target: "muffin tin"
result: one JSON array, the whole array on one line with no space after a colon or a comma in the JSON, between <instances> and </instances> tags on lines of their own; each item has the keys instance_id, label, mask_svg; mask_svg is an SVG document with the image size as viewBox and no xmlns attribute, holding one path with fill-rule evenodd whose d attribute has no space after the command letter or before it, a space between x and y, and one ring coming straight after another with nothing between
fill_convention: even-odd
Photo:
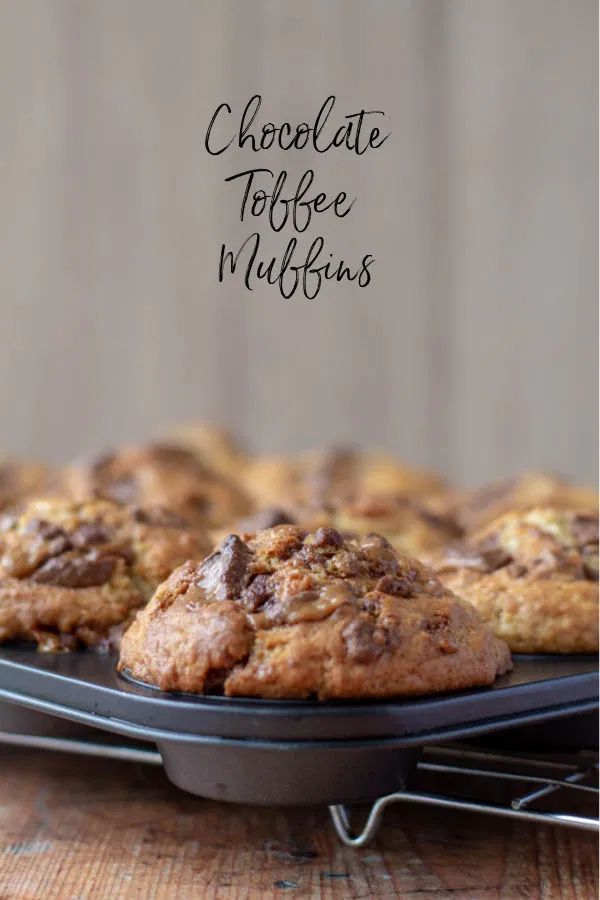
<instances>
[{"instance_id":1,"label":"muffin tin","mask_svg":"<svg viewBox=\"0 0 600 900\"><path fill-rule=\"evenodd\" d=\"M85 651L66 654L41 654L25 646L3 646L0 655L0 731L39 736L60 740L62 734L80 742L104 740L106 731L134 740L141 749L152 744L158 749L168 777L182 789L201 796L227 801L268 805L307 804L337 804L374 799L401 789L410 781L421 747L451 740L486 736L493 732L558 721L557 735L565 732L559 719L595 711L598 700L598 665L596 657L515 657L515 669L488 688L403 700L353 702L273 701L164 693L117 675L114 657ZM593 720L587 719L586 733L592 742Z\"/></svg>"}]
</instances>

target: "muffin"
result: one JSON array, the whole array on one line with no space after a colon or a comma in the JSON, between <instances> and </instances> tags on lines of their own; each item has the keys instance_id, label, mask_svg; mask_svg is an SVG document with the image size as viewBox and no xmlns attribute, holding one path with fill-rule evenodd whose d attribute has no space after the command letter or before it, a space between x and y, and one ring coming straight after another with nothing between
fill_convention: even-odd
<instances>
[{"instance_id":1,"label":"muffin","mask_svg":"<svg viewBox=\"0 0 600 900\"><path fill-rule=\"evenodd\" d=\"M398 555L383 537L375 535L347 541L334 528L321 528L311 534L297 526L283 525L246 536L229 535L215 552L201 563L185 563L168 578L123 636L118 670L162 690L201 693L222 691L229 696L276 698L365 698L407 696L487 685L511 666L509 649L480 622L474 610L444 587L431 570L411 558Z\"/></svg>"},{"instance_id":2,"label":"muffin","mask_svg":"<svg viewBox=\"0 0 600 900\"><path fill-rule=\"evenodd\" d=\"M65 474L66 489L77 499L92 497L109 500L126 505L159 506L173 511L194 527L219 528L250 512L251 507L248 500L237 486L202 463L192 452L174 444L156 443L143 446L125 446L104 454L86 466L73 466Z\"/></svg>"},{"instance_id":3,"label":"muffin","mask_svg":"<svg viewBox=\"0 0 600 900\"><path fill-rule=\"evenodd\" d=\"M447 551L435 563L436 572L445 585L471 602L484 622L516 652L535 653L595 653L598 649L598 519L596 514L582 513L561 509L544 507L507 513L474 535L467 545Z\"/></svg>"},{"instance_id":4,"label":"muffin","mask_svg":"<svg viewBox=\"0 0 600 900\"><path fill-rule=\"evenodd\" d=\"M335 449L324 452L314 452L292 456L260 456L249 462L245 472L245 483L247 491L258 506L282 506L289 509L320 508L346 501L359 494L397 494L407 496L434 495L444 490L443 482L434 474L410 467L387 455L373 452L362 453L354 450Z\"/></svg>"},{"instance_id":5,"label":"muffin","mask_svg":"<svg viewBox=\"0 0 600 900\"><path fill-rule=\"evenodd\" d=\"M227 429L207 423L187 423L172 428L167 435L167 441L179 445L197 456L202 463L222 476L237 481L248 460L247 455L241 446Z\"/></svg>"},{"instance_id":6,"label":"muffin","mask_svg":"<svg viewBox=\"0 0 600 900\"><path fill-rule=\"evenodd\" d=\"M460 494L454 504L453 513L458 524L468 533L479 529L508 512L542 506L590 511L598 510L598 493L594 489L575 485L559 475L536 471L531 471L514 478L494 483Z\"/></svg>"},{"instance_id":7,"label":"muffin","mask_svg":"<svg viewBox=\"0 0 600 900\"><path fill-rule=\"evenodd\" d=\"M118 628L128 622L134 611L148 601L156 588L174 569L187 559L204 557L209 544L171 513L158 509L130 509L108 501L92 500L78 502L53 498L30 500L17 512L0 516L0 642L16 639L36 642L43 651L87 645L103 645L118 636Z\"/></svg>"}]
</instances>

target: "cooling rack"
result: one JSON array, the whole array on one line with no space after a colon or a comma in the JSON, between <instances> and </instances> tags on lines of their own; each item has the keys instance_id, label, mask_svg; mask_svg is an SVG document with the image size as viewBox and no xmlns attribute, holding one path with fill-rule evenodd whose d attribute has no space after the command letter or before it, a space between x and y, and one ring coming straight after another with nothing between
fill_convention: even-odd
<instances>
[{"instance_id":1,"label":"cooling rack","mask_svg":"<svg viewBox=\"0 0 600 900\"><path fill-rule=\"evenodd\" d=\"M372 804L360 830L354 830L349 806L343 805L330 805L329 810L337 835L344 844L351 847L363 847L374 838L381 824L384 811L388 806L398 803L412 803L445 809L460 810L525 821L595 831L599 829L597 809L599 791L597 786L598 756L592 750L549 757L538 754L516 755L510 752L450 745L424 748L422 759L418 763L414 783L425 788L433 784L435 790L412 787L380 797ZM466 791L456 794L456 784L462 780Z\"/></svg>"}]
</instances>

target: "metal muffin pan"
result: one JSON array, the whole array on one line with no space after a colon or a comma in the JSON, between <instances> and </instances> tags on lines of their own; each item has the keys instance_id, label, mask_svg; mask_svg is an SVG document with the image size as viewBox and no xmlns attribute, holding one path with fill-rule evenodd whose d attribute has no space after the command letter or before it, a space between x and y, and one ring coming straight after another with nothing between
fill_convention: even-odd
<instances>
[{"instance_id":1,"label":"metal muffin pan","mask_svg":"<svg viewBox=\"0 0 600 900\"><path fill-rule=\"evenodd\" d=\"M88 726L13 703L0 701L0 732L52 738L79 739L106 733Z\"/></svg>"},{"instance_id":2,"label":"metal muffin pan","mask_svg":"<svg viewBox=\"0 0 600 900\"><path fill-rule=\"evenodd\" d=\"M82 652L67 654L40 654L29 648L4 646L0 651L0 699L7 702L0 709L0 730L11 730L3 719L10 705L14 731L19 729L18 715L29 711L29 722L21 721L22 731L34 726L30 711L49 718L38 720L38 728L55 727L54 717L65 719L72 726L98 729L157 745L168 777L178 786L194 794L227 801L269 805L341 803L369 800L401 789L409 779L422 745L520 727L595 710L598 697L598 665L596 657L516 657L513 672L500 678L493 687L415 699L365 702L274 701L167 694L124 679L116 673L114 657Z\"/></svg>"}]
</instances>

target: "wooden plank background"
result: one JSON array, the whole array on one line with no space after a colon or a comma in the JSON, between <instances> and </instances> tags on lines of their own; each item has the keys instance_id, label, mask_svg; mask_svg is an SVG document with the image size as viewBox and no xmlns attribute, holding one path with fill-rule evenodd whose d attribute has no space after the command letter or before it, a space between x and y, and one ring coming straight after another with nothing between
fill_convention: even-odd
<instances>
[{"instance_id":1,"label":"wooden plank background","mask_svg":"<svg viewBox=\"0 0 600 900\"><path fill-rule=\"evenodd\" d=\"M597 4L591 0L329 0L225 2L185 0L0 0L0 405L2 450L61 458L113 441L141 436L164 423L191 416L215 418L236 426L259 447L282 449L333 441L364 441L388 446L465 482L501 474L520 466L542 465L590 480L597 460ZM357 194L355 210L341 222L326 217L321 230L335 253L353 259L371 251L377 259L370 288L327 285L315 301L283 301L272 287L246 291L237 278L216 284L219 243L240 241L250 230L238 222L238 192L222 180L250 163L302 172L314 162L323 189ZM310 120L328 94L336 93L339 116L364 107L385 109L393 134L377 153L365 156L230 152L210 159L203 146L205 128L216 105L227 99L238 112L252 93L262 93L264 119Z\"/></svg>"}]
</instances>

